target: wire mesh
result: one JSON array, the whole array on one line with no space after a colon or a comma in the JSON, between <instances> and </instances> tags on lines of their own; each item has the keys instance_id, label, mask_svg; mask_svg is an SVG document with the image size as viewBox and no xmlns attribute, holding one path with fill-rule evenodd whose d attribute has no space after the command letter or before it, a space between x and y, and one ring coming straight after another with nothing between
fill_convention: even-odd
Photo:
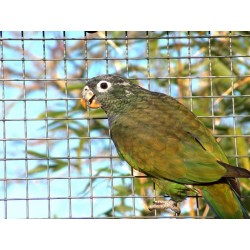
<instances>
[{"instance_id":1,"label":"wire mesh","mask_svg":"<svg viewBox=\"0 0 250 250\"><path fill-rule=\"evenodd\" d=\"M249 53L250 33L245 32L77 32L0 32L1 121L0 126L1 135L0 184L0 218L177 218L170 211L158 211L150 212L147 208L155 199L166 198L148 177L134 170L120 159L111 140L106 115L102 110L83 110L80 104L80 93L85 83L89 78L102 74L120 74L151 90L168 94L176 98L190 108L212 131L228 157L231 164L250 169L249 156L250 132L250 94ZM201 196L187 198L181 205L182 214L179 218L210 218L214 217ZM249 180L241 180L242 199L250 211Z\"/></svg>"}]
</instances>

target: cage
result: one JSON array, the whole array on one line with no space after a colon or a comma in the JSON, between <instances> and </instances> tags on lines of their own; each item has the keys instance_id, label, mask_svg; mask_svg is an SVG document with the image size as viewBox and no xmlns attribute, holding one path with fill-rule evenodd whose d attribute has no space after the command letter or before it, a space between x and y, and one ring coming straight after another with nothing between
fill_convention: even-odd
<instances>
[{"instance_id":1,"label":"cage","mask_svg":"<svg viewBox=\"0 0 250 250\"><path fill-rule=\"evenodd\" d=\"M81 90L88 79L101 74L119 74L148 89L167 94L177 99L191 109L211 130L228 157L230 164L250 170L249 154L250 142L250 61L249 57L250 39L250 32L117 32L80 32L76 31L64 32L5 32L0 32L1 121L0 126L1 135L0 150L1 154L0 169L0 218L214 218L214 215L204 201L202 196L191 196L181 203L182 214L178 217L169 210L149 211L148 207L155 199L169 199L154 184L150 178L134 170L125 162L120 159L111 139L106 114L101 110L84 110L80 104ZM250 184L248 179L241 179L242 200L250 212Z\"/></svg>"}]
</instances>

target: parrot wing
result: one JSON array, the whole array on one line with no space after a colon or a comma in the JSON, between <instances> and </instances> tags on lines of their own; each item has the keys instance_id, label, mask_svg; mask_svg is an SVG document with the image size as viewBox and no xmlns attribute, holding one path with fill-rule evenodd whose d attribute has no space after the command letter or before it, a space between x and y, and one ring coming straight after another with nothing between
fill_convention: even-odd
<instances>
[{"instance_id":1,"label":"parrot wing","mask_svg":"<svg viewBox=\"0 0 250 250\"><path fill-rule=\"evenodd\" d=\"M136 100L136 107L131 105L131 109L127 109L126 112L122 112L111 122L111 136L119 153L131 166L140 171L155 178L166 179L185 184L190 184L209 183L217 181L223 177L227 176L228 171L226 167L218 162L223 162L227 163L227 159L220 147L210 132L196 116L183 105L172 98L158 93L144 92L144 96Z\"/></svg>"}]
</instances>

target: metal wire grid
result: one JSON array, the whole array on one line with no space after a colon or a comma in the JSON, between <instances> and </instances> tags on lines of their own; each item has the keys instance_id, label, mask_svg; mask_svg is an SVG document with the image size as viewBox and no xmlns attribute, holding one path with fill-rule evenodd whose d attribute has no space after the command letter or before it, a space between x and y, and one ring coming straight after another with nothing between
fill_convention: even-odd
<instances>
[{"instance_id":1,"label":"metal wire grid","mask_svg":"<svg viewBox=\"0 0 250 250\"><path fill-rule=\"evenodd\" d=\"M92 133L94 120L100 120L105 123L106 118L103 113L93 118L91 111L84 112L79 106L79 94L84 82L89 78L98 74L111 73L120 73L132 80L141 81L148 89L157 88L151 83L157 80L163 80L168 83L163 89L158 89L172 95L173 82L182 79L187 80L187 95L175 97L188 102L189 107L193 111L193 101L200 99L209 99L211 103L211 115L200 115L201 119L212 119L212 128L215 133L216 119L233 118L233 135L223 134L215 136L221 138L234 138L234 153L228 156L234 158L238 166L238 159L249 157L238 153L237 146L237 138L250 138L249 134L236 134L237 118L250 118L249 113L238 115L235 111L235 98L250 98L250 92L240 96L234 93L234 84L233 59L238 58L244 58L248 59L249 55L234 54L232 50L232 39L239 39L250 36L245 34L220 34L215 36L208 32L201 35L188 33L165 33L162 37L153 32L133 32L131 37L130 32L125 32L117 37L111 32L100 32L92 34L85 32L78 32L69 35L65 32L50 33L46 32L39 32L40 37L31 33L22 32L18 33L0 32L1 86L2 115L1 122L2 138L0 183L1 181L0 212L0 218L142 218L173 218L172 214L155 212L150 214L140 212L146 209L145 204L140 200L151 200L161 197L156 191L156 187L151 183L152 193L137 193L135 182L141 179L143 184L148 178L137 173L126 165L121 167L125 169L124 173L117 173L117 165L121 164L108 134ZM212 75L213 58L221 58L230 60L231 75ZM217 115L214 109L215 103L218 98L231 98L233 115ZM212 55L211 39L229 39L229 55ZM231 80L231 95L215 94L213 80L218 78ZM209 69L209 75L192 75L192 60L208 59ZM208 47L208 55L193 55L191 43L194 38L207 39ZM171 64L173 60L187 60L188 74L184 76L177 76L172 74ZM210 87L210 95L193 95L194 81L203 79L208 80ZM170 43L177 43L183 39L187 40L187 51L186 55L170 53ZM166 54L151 56L151 41L160 40L165 42ZM73 141L81 139L86 141L87 154L72 154ZM199 204L200 196L188 198L193 208L193 212L182 217L201 217ZM80 136L72 133L71 125L75 120L86 127L86 135ZM145 52L138 56L131 54L134 39L143 42L142 48ZM122 182L130 186L131 194L117 195L117 181ZM134 61L144 61L144 73L136 72L131 72L130 65ZM43 123L44 136L36 136L31 126L36 122ZM61 55L52 57L47 45L51 42L58 42L54 48L60 47ZM33 73L28 73L30 64L41 63L42 71L38 77ZM20 43L20 56L6 52L10 47L10 42ZM31 104L37 103L43 106L43 115L35 116L29 112L33 108ZM155 68L158 61L165 62L165 75L155 75ZM9 71L9 63L21 63L21 71L18 76ZM81 42L82 52L79 57L72 52L73 45L69 42ZM64 123L64 133L53 133L53 123L59 122ZM113 58L111 47L119 52L118 40L124 42L124 52ZM59 63L61 76L57 77L50 72L52 63ZM117 211L117 200L125 200L125 207L131 208L126 212ZM64 109L58 108L64 114L53 113L58 107L51 108L51 102L63 103ZM23 108L11 117L8 113L17 103L22 104ZM102 166L102 161L108 164L109 173L96 175ZM96 57L92 57L91 50L96 48L92 42L100 43L99 52ZM35 153L29 148L36 148L36 144L43 145L43 154ZM30 57L27 43L37 47L34 51L37 56ZM95 141L99 141L106 146L106 152L96 152L99 146ZM77 69L81 69L81 75L73 74L71 62L75 63ZM12 134L8 127L23 131L23 136ZM51 146L52 142L62 142L63 146L56 150ZM54 86L61 88L59 97L55 96ZM104 186L100 183L95 184L97 179L110 182ZM55 171L56 165L63 161L64 166L60 169ZM119 60L123 66L114 69L114 64ZM43 90L43 96L36 96L36 89ZM241 75L237 75L237 79L249 77L245 72ZM11 86L15 84L21 90L21 94ZM75 170L76 162L80 162L80 169ZM13 91L17 91L18 97L12 97ZM86 195L82 190L84 185L88 191ZM32 172L32 168L37 170L40 165L41 171ZM65 148L64 154L57 152ZM96 185L102 187L96 192ZM19 163L23 166L20 172ZM22 146L22 153L18 152ZM76 83L78 87L72 88ZM35 87L40 84L40 89ZM82 172L88 169L88 173ZM109 214L104 212L110 210Z\"/></svg>"}]
</instances>

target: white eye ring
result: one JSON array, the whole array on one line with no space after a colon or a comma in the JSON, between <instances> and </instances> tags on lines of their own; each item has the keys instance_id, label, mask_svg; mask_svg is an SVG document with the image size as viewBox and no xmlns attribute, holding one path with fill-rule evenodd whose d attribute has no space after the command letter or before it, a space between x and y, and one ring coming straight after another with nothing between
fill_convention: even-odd
<instances>
[{"instance_id":1,"label":"white eye ring","mask_svg":"<svg viewBox=\"0 0 250 250\"><path fill-rule=\"evenodd\" d=\"M111 83L106 81L100 81L97 85L97 91L100 92L105 92L111 87Z\"/></svg>"}]
</instances>

